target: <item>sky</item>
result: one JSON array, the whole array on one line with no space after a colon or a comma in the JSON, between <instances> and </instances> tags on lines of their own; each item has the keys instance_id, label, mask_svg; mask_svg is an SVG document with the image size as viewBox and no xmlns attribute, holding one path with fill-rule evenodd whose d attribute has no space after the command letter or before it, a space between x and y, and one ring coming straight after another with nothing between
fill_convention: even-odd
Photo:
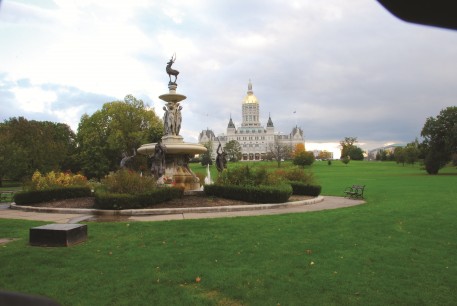
<instances>
[{"instance_id":1,"label":"sky","mask_svg":"<svg viewBox=\"0 0 457 306\"><path fill-rule=\"evenodd\" d=\"M391 143L407 143L419 138L425 120L447 107L456 105L457 89L457 31L407 23L398 19L385 10L377 1L357 0L289 1L269 0L173 0L110 0L1 0L0 8L0 121L22 116L30 120L44 120L66 123L76 132L82 114L91 114L100 109L104 103L119 100L130 94L144 101L162 118L164 102L157 97L168 92L168 76L165 71L166 62L176 53L174 68L180 71L177 92L188 97L183 103L181 134L187 142L197 142L199 133L208 127L218 134L225 133L230 116L238 127L241 123L241 106L250 79L260 104L261 123L265 126L270 113L277 133L288 134L296 124L304 130L306 149L326 149L337 153L339 141L347 137L357 137L359 146L367 150Z\"/></svg>"}]
</instances>

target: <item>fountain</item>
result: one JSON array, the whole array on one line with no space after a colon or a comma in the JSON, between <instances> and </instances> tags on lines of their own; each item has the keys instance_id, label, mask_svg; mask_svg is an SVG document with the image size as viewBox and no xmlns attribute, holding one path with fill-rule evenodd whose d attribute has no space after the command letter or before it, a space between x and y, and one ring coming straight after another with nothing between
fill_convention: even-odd
<instances>
[{"instance_id":1,"label":"fountain","mask_svg":"<svg viewBox=\"0 0 457 306\"><path fill-rule=\"evenodd\" d=\"M200 184L199 179L190 169L188 165L189 160L196 154L200 154L208 151L203 145L183 142L183 137L179 135L181 127L182 117L181 113L182 107L180 103L186 99L186 96L176 92L177 85L176 81L179 71L170 68L176 59L176 55L167 63L166 70L170 78L168 85L169 92L158 97L166 103L163 109L165 111L163 119L164 123L164 135L158 143L151 143L142 145L137 151L140 154L146 155L153 158L153 162L151 170L154 176L156 177L159 184L169 184L174 186L183 187L185 191L200 190ZM175 81L171 81L171 75L175 76Z\"/></svg>"},{"instance_id":2,"label":"fountain","mask_svg":"<svg viewBox=\"0 0 457 306\"><path fill-rule=\"evenodd\" d=\"M210 174L209 164L207 164L207 174L204 180L206 186L207 185L213 184L213 182L211 178L211 172Z\"/></svg>"}]
</instances>

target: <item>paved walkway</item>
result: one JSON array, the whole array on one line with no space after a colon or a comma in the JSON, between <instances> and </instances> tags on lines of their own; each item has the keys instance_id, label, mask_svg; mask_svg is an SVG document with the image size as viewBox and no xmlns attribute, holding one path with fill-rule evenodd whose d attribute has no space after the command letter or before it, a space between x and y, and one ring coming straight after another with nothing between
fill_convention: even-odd
<instances>
[{"instance_id":1,"label":"paved walkway","mask_svg":"<svg viewBox=\"0 0 457 306\"><path fill-rule=\"evenodd\" d=\"M7 219L12 219L35 220L59 223L77 223L85 220L100 221L158 221L211 218L249 216L300 213L348 207L362 204L366 201L349 199L341 197L325 196L320 196L314 199L280 204L266 204L235 206L177 209L150 209L115 211L78 210L72 209L33 209L25 207L13 207L16 209L11 209L9 204L0 204L0 218Z\"/></svg>"}]
</instances>

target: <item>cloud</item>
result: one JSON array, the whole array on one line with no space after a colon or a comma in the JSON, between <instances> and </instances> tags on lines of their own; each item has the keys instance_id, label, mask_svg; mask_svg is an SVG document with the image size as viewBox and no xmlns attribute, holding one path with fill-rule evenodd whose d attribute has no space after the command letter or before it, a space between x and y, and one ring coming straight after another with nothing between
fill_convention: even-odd
<instances>
[{"instance_id":1,"label":"cloud","mask_svg":"<svg viewBox=\"0 0 457 306\"><path fill-rule=\"evenodd\" d=\"M354 136L368 146L392 142L408 142L419 136L420 130L427 117L436 115L441 109L455 104L457 69L454 58L457 51L457 32L404 23L390 15L377 2L328 0L323 2L309 1L232 1L228 2L196 0L182 2L170 1L153 2L149 1L53 1L47 5L25 4L13 0L2 3L0 33L6 42L0 51L2 62L0 77L1 116L30 115L69 121L74 128L82 111L92 113L105 102L120 99L130 93L148 102L161 117L163 103L157 97L167 91L168 77L165 72L165 63L175 51L178 59L173 67L180 71L178 91L188 97L184 102L182 133L186 140L195 141L200 131L209 127L217 134L225 132L231 114L236 126L241 122L241 103L246 93L248 80L252 80L254 91L260 102L261 121L265 126L270 112L277 131L288 134L296 124L303 129L307 140L314 142L335 143L347 136Z\"/></svg>"},{"instance_id":2,"label":"cloud","mask_svg":"<svg viewBox=\"0 0 457 306\"><path fill-rule=\"evenodd\" d=\"M76 132L81 116L85 113L91 114L102 107L103 103L124 99L105 95L100 95L82 91L75 87L49 83L47 84L35 84L27 79L22 79L15 82L10 80L6 74L0 74L0 98L2 102L0 105L0 120L6 120L12 117L17 117L22 116L28 119L42 120L67 123Z\"/></svg>"}]
</instances>

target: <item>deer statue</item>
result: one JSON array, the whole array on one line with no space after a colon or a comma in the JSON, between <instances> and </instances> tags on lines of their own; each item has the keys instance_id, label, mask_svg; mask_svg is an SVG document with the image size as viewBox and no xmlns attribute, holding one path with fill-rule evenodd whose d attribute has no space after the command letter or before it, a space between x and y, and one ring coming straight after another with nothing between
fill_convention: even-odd
<instances>
[{"instance_id":1,"label":"deer statue","mask_svg":"<svg viewBox=\"0 0 457 306\"><path fill-rule=\"evenodd\" d=\"M170 80L169 84L176 84L177 77L179 73L179 71L172 69L171 66L172 66L176 59L176 54L174 54L171 58L169 62L168 62L166 67L166 71L169 76ZM176 77L175 78L174 82L171 81L171 77L172 75Z\"/></svg>"}]
</instances>

